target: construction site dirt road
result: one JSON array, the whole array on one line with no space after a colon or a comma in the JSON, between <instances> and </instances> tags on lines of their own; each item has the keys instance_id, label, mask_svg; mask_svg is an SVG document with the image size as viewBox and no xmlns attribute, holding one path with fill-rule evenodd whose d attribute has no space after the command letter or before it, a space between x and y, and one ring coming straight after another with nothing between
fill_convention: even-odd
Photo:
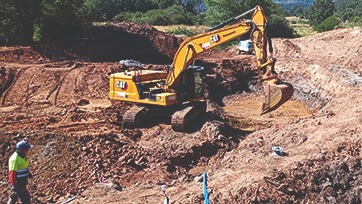
<instances>
[{"instance_id":1,"label":"construction site dirt road","mask_svg":"<svg viewBox=\"0 0 362 204\"><path fill-rule=\"evenodd\" d=\"M203 171L207 172L210 203L361 203L362 191L361 141L362 137L362 28L350 28L336 30L296 39L273 39L274 55L277 59L276 70L281 78L294 85L295 91L293 98L276 111L260 116L263 98L261 82L254 81L251 69L255 64L254 55L237 55L233 46L225 50L213 50L203 54L196 60L196 64L207 68L206 82L208 102L207 113L187 132L174 132L166 119L154 119L137 129L124 129L120 122L123 114L132 104L109 101L109 74L134 68L118 62L128 59L142 61L145 69L164 70L171 61L182 39L156 30L151 27L128 23L106 24L94 30L86 44L70 49L47 46L25 46L0 47L0 162L1 166L0 185L0 203L6 203L10 190L7 185L7 161L17 141L26 139L35 147L30 151L31 169L34 176L29 185L33 203L61 203L70 198L76 198L70 203L163 203L162 184L167 186L166 192L172 203L203 203L201 175ZM282 146L285 156L271 155L274 146Z\"/></svg>"}]
</instances>

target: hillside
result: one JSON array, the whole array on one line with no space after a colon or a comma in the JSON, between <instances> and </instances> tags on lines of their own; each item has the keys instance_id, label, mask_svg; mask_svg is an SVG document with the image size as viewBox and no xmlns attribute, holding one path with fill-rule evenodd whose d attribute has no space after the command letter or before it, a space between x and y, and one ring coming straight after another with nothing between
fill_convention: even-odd
<instances>
[{"instance_id":1,"label":"hillside","mask_svg":"<svg viewBox=\"0 0 362 204\"><path fill-rule=\"evenodd\" d=\"M316 0L274 0L272 1L282 6L297 6L306 7L311 6L314 2Z\"/></svg>"},{"instance_id":2,"label":"hillside","mask_svg":"<svg viewBox=\"0 0 362 204\"><path fill-rule=\"evenodd\" d=\"M283 8L284 12L288 14L286 15L294 15L296 14L291 14L288 12L290 12L297 9L300 10L306 9L310 7L311 7L315 0L289 0L285 1L281 0L273 0L273 2L279 5Z\"/></svg>"},{"instance_id":3,"label":"hillside","mask_svg":"<svg viewBox=\"0 0 362 204\"><path fill-rule=\"evenodd\" d=\"M171 203L203 203L201 173L206 170L208 177L208 187L211 203L361 203L362 158L362 91L362 30L358 28L341 29L296 39L275 39L273 44L277 60L276 69L282 79L294 85L295 93L291 100L274 112L259 116L263 98L261 84L252 80L251 68L255 67L255 60L253 55L236 55L234 46L224 50L214 50L200 55L195 64L207 67L208 108L206 114L193 124L189 132L174 132L170 126L170 121L153 119L140 128L124 129L119 120L132 105L109 100L109 77L111 73L134 69L134 67L109 60L107 53L112 53L111 60L124 60L131 56L144 63L144 69L163 70L174 54L182 39L157 31L151 27L129 23L108 24L95 32L93 40L82 46L74 45L78 49L65 50L53 47L31 46L0 47L0 160L1 164L0 203L5 203L10 192L6 182L7 160L12 153L17 140L26 139L35 147L30 151L31 169L35 178L29 184L33 203L63 203L69 198L75 198L72 204L125 203L163 203L162 185L166 185ZM275 145L284 148L285 156L274 156L271 150ZM133 46L122 46L118 43L110 43L115 39Z\"/></svg>"}]
</instances>

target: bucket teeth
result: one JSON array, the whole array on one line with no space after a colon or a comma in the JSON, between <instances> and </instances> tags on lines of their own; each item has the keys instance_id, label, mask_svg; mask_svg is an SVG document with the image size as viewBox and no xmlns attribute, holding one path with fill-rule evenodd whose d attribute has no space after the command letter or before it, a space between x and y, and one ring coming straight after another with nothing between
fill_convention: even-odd
<instances>
[{"instance_id":1,"label":"bucket teeth","mask_svg":"<svg viewBox=\"0 0 362 204\"><path fill-rule=\"evenodd\" d=\"M278 108L290 99L294 93L294 89L292 85L290 83L284 82L279 82L278 84L274 85L272 85L268 84L264 86L265 97L265 101L263 104L262 111L261 115L263 115L277 109Z\"/></svg>"}]
</instances>

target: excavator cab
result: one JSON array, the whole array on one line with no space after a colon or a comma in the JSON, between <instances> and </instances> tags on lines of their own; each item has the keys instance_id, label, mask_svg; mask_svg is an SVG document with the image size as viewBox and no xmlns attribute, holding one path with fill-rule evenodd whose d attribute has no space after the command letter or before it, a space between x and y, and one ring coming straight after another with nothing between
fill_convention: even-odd
<instances>
[{"instance_id":1,"label":"excavator cab","mask_svg":"<svg viewBox=\"0 0 362 204\"><path fill-rule=\"evenodd\" d=\"M205 77L204 68L199 66L189 66L188 68L183 70L180 74L181 76L180 83L177 90L177 100L182 104L181 109L177 111L172 115L171 122L172 129L176 131L183 131L187 129L188 124L196 118L206 112L206 105L204 82Z\"/></svg>"},{"instance_id":2,"label":"excavator cab","mask_svg":"<svg viewBox=\"0 0 362 204\"><path fill-rule=\"evenodd\" d=\"M200 66L189 66L189 68L184 70L181 74L181 81L179 86L177 90L178 101L182 102L187 101L192 101L197 100L204 99L204 81L205 77L204 68Z\"/></svg>"}]
</instances>

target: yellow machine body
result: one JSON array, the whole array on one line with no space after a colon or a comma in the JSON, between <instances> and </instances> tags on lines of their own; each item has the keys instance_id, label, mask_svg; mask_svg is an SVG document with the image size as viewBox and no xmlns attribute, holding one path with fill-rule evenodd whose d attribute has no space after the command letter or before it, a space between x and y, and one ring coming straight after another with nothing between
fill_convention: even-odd
<instances>
[{"instance_id":1,"label":"yellow machine body","mask_svg":"<svg viewBox=\"0 0 362 204\"><path fill-rule=\"evenodd\" d=\"M123 123L132 126L140 124L141 119L147 117L147 109L153 109L160 112L169 112L170 109L175 110L172 117L172 125L174 129L182 130L194 118L206 111L206 100L204 94L203 74L202 68L193 65L195 60L198 55L215 47L221 45L239 37L250 34L253 44L256 63L256 68L260 78L264 83L264 89L265 101L262 108L262 114L265 114L278 108L292 97L294 90L292 85L279 80L278 76L274 69L276 60L272 56L272 48L270 36L267 35L267 29L268 21L263 10L259 5L252 9L228 20L204 32L186 39L181 44L176 53L170 68L167 72L144 70L129 71L125 72L112 74L110 77L110 99L118 100L136 103L140 107L128 110L123 117ZM243 17L252 12L251 19L244 19ZM169 107L169 109L162 109L162 107ZM268 44L270 56L268 56Z\"/></svg>"},{"instance_id":2,"label":"yellow machine body","mask_svg":"<svg viewBox=\"0 0 362 204\"><path fill-rule=\"evenodd\" d=\"M134 71L117 73L111 74L110 79L110 99L119 100L138 103L165 106L173 105L177 103L176 93L166 92L157 93L158 87L151 88L147 91L141 91L142 87L141 82L150 84L159 82L160 79L166 79L167 75L167 72L142 70L142 74L140 74L140 71Z\"/></svg>"}]
</instances>

